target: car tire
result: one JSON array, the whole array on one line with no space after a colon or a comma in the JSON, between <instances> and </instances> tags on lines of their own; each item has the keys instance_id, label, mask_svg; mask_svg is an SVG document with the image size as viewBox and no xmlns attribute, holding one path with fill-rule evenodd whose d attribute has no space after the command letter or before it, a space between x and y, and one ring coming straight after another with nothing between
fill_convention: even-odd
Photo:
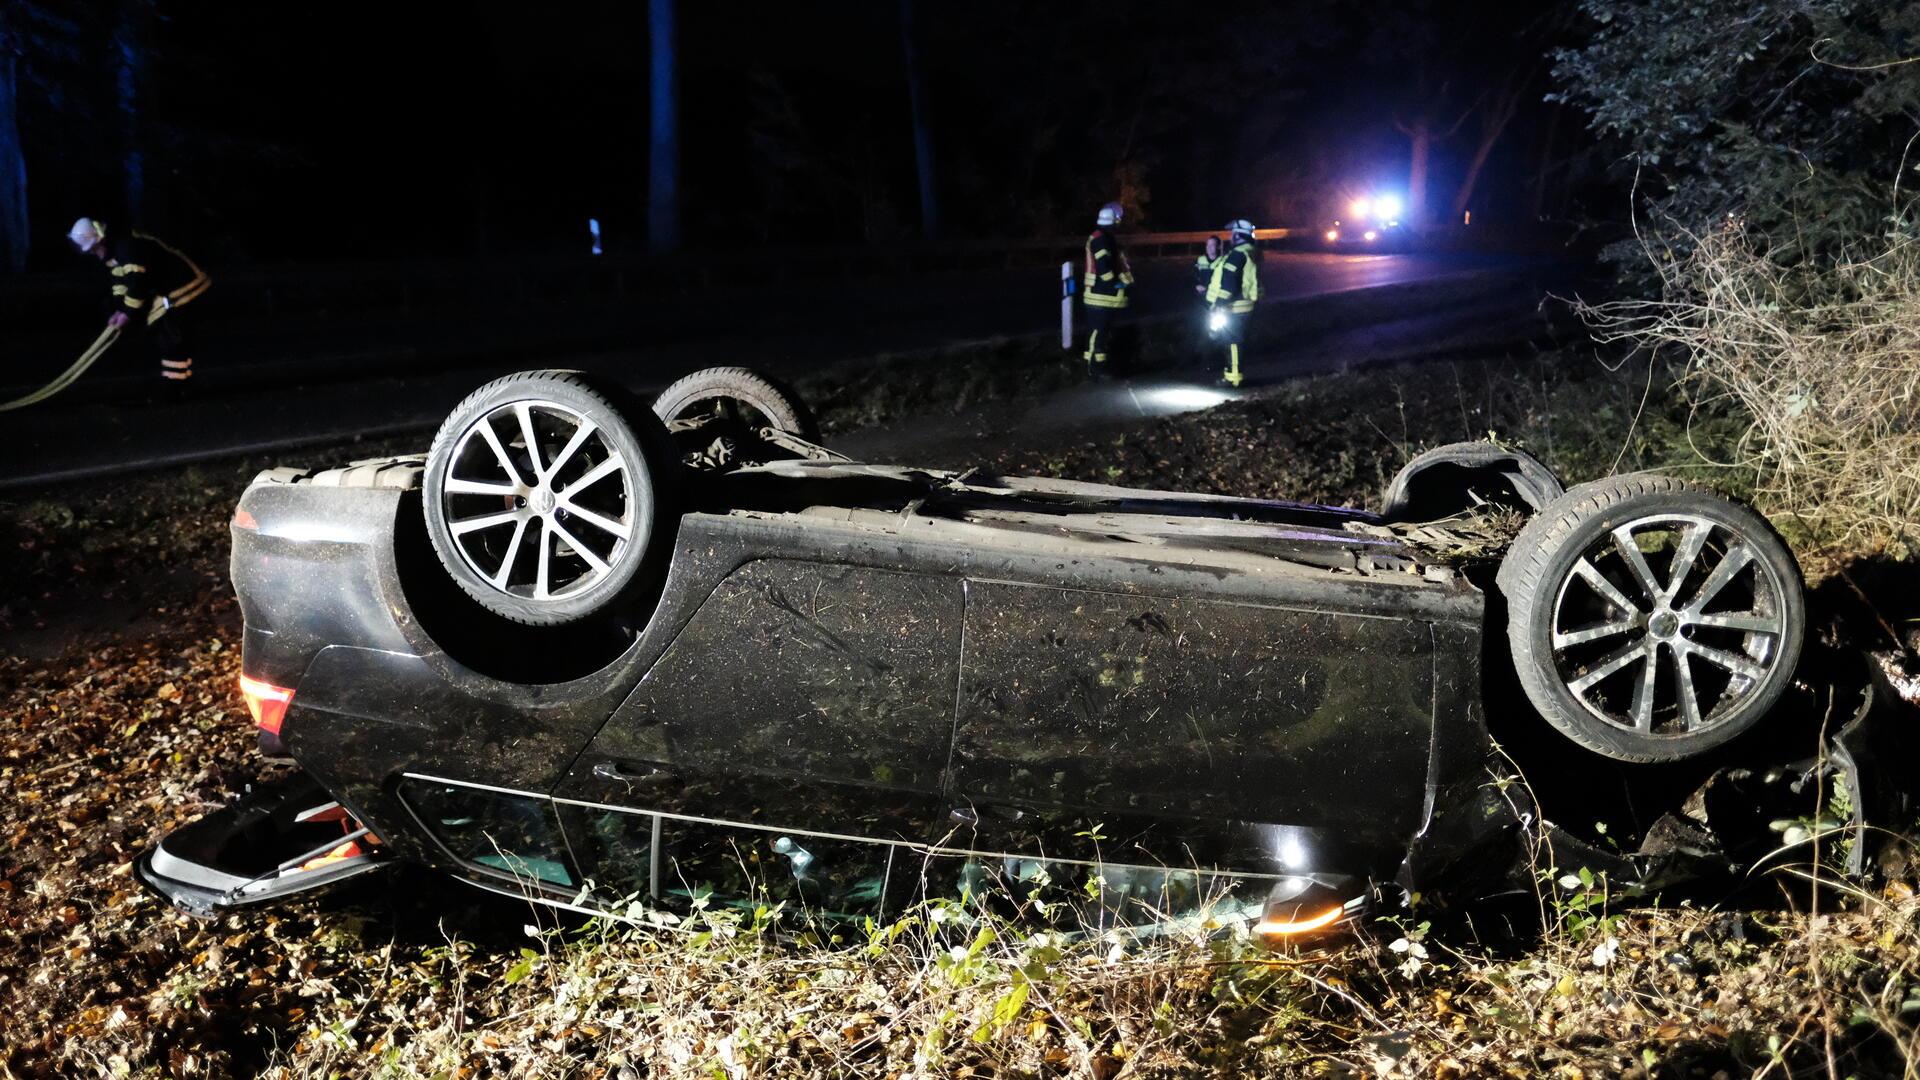
<instances>
[{"instance_id":1,"label":"car tire","mask_svg":"<svg viewBox=\"0 0 1920 1080\"><path fill-rule=\"evenodd\" d=\"M652 411L667 424L707 414L721 407L740 409L749 414L738 418L749 428L769 426L786 433L810 440L816 436L814 418L797 396L775 381L750 369L738 367L714 367L692 373L671 384L656 399ZM756 414L763 425L750 414Z\"/></svg>"},{"instance_id":2,"label":"car tire","mask_svg":"<svg viewBox=\"0 0 1920 1080\"><path fill-rule=\"evenodd\" d=\"M1467 511L1482 503L1506 505L1531 515L1565 492L1561 482L1546 465L1525 450L1503 447L1485 440L1446 444L1418 454L1397 472L1385 491L1381 515L1391 520L1437 520Z\"/></svg>"},{"instance_id":3,"label":"car tire","mask_svg":"<svg viewBox=\"0 0 1920 1080\"><path fill-rule=\"evenodd\" d=\"M519 624L550 626L582 621L623 599L658 561L655 554L671 542L671 495L680 466L660 421L616 388L599 385L576 371L530 371L502 377L479 388L452 411L437 433L427 458L422 501L428 534L439 561L460 588L489 611Z\"/></svg>"},{"instance_id":4,"label":"car tire","mask_svg":"<svg viewBox=\"0 0 1920 1080\"><path fill-rule=\"evenodd\" d=\"M1692 483L1644 472L1579 485L1547 505L1517 535L1496 576L1508 606L1508 639L1519 682L1540 716L1576 743L1615 760L1644 763L1679 761L1724 744L1748 730L1770 710L1790 685L1804 639L1805 608L1799 569L1784 541L1761 516Z\"/></svg>"}]
</instances>

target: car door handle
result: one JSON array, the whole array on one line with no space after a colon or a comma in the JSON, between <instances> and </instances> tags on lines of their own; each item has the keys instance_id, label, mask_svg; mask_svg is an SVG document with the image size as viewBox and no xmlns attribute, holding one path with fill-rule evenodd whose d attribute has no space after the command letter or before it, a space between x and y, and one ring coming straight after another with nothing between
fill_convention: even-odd
<instances>
[{"instance_id":1,"label":"car door handle","mask_svg":"<svg viewBox=\"0 0 1920 1080\"><path fill-rule=\"evenodd\" d=\"M673 774L666 769L652 766L627 767L615 762L604 761L593 765L592 772L594 776L602 779L617 781L627 784L658 785L671 779Z\"/></svg>"}]
</instances>

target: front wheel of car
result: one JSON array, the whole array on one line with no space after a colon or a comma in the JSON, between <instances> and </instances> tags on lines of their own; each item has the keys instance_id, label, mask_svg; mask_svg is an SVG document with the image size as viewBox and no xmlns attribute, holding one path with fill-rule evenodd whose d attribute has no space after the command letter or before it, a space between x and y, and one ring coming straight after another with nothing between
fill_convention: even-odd
<instances>
[{"instance_id":1,"label":"front wheel of car","mask_svg":"<svg viewBox=\"0 0 1920 1080\"><path fill-rule=\"evenodd\" d=\"M1519 532L1497 576L1508 603L1508 637L1519 681L1531 703L1550 724L1579 744L1608 757L1628 762L1667 762L1685 759L1732 740L1757 723L1781 697L1792 680L1804 637L1805 609L1798 566L1784 542L1760 515L1697 486L1671 477L1635 473L1579 485L1551 502Z\"/></svg>"},{"instance_id":2,"label":"front wheel of car","mask_svg":"<svg viewBox=\"0 0 1920 1080\"><path fill-rule=\"evenodd\" d=\"M423 500L427 530L438 559L461 589L488 610L517 623L555 626L585 619L625 596L655 560L650 557L670 532L664 502L678 465L663 427L648 410L625 404L617 389L599 387L576 371L533 371L507 376L482 386L452 411L434 439L425 470Z\"/></svg>"}]
</instances>

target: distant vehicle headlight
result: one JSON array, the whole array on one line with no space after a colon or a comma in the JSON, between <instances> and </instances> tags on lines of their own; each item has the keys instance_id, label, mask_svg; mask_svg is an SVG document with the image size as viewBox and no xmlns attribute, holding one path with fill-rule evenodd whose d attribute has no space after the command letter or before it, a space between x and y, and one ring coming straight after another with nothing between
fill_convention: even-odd
<instances>
[{"instance_id":1,"label":"distant vehicle headlight","mask_svg":"<svg viewBox=\"0 0 1920 1080\"><path fill-rule=\"evenodd\" d=\"M1226 312L1219 310L1209 312L1208 323L1209 331L1216 331L1226 328L1228 317Z\"/></svg>"},{"instance_id":2,"label":"distant vehicle headlight","mask_svg":"<svg viewBox=\"0 0 1920 1080\"><path fill-rule=\"evenodd\" d=\"M1369 242L1376 240L1378 235L1377 231L1373 230L1367 230L1364 234L1364 239Z\"/></svg>"},{"instance_id":3,"label":"distant vehicle headlight","mask_svg":"<svg viewBox=\"0 0 1920 1080\"><path fill-rule=\"evenodd\" d=\"M1326 241L1333 242L1339 240L1339 231L1336 229L1328 229L1325 234Z\"/></svg>"}]
</instances>

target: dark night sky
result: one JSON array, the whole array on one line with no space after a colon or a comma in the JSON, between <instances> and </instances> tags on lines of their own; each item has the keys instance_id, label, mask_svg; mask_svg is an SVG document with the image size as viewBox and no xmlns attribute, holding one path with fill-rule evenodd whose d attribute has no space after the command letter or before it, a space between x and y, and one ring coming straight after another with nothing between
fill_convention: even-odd
<instances>
[{"instance_id":1,"label":"dark night sky","mask_svg":"<svg viewBox=\"0 0 1920 1080\"><path fill-rule=\"evenodd\" d=\"M646 206L646 4L568 0L536 6L188 4L160 0L150 34L139 127L149 146L149 220L227 258L352 258L529 251L579 246L589 214L604 219L612 246L638 246ZM1125 195L1143 226L1197 229L1243 213L1268 224L1315 225L1338 190L1404 185L1409 147L1394 118L1443 96L1466 104L1513 65L1535 62L1549 42L1528 30L1541 6L1514 4L1372 6L1301 2L1239 12L1078 1L937 5L921 1L919 21L942 198L951 236L1050 234L1077 229L1102 198ZM917 230L914 161L895 0L818 4L682 4L680 33L686 226L691 243L907 242ZM28 98L25 121L38 264L77 214L114 215L121 201L110 66L98 61L107 26L80 22L77 56L44 64L63 97L59 108ZM1548 117L1540 80L1497 147L1475 204L1494 216L1520 217ZM1473 123L1435 151L1435 201L1445 204L1472 144ZM1580 124L1561 122L1561 144L1575 142Z\"/></svg>"}]
</instances>

